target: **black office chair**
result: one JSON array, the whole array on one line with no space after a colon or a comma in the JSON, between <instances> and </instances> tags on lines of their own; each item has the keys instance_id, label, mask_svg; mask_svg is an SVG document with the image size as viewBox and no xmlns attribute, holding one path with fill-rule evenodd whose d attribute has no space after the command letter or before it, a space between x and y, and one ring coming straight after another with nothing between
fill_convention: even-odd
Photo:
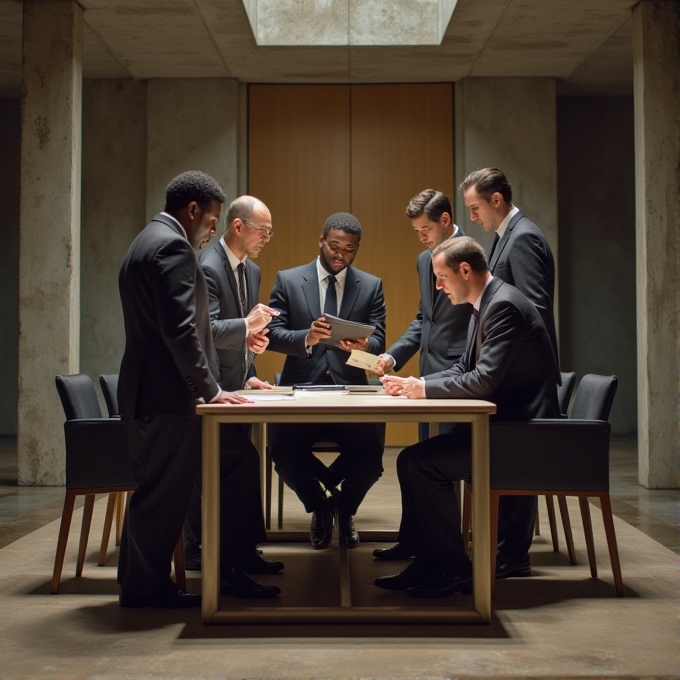
<instances>
[{"instance_id":1,"label":"black office chair","mask_svg":"<svg viewBox=\"0 0 680 680\"><path fill-rule=\"evenodd\" d=\"M94 387L88 375L81 374L67 376L56 376L56 385L66 417L64 427L66 451L66 492L55 559L51 588L53 595L58 592L63 563L76 496L85 495L85 501L76 570L76 577L81 577L96 494L105 493L109 495L105 525L100 554L99 565L104 563L116 495L121 492L134 490L134 481L130 471L125 430L123 423L118 419L103 418Z\"/></svg>"},{"instance_id":2,"label":"black office chair","mask_svg":"<svg viewBox=\"0 0 680 680\"><path fill-rule=\"evenodd\" d=\"M607 421L617 386L617 376L601 376L589 374L583 377L575 396L570 419L536 419L521 423L497 423L490 428L491 470L491 530L492 592L495 586L494 569L497 538L498 506L500 495L533 495L550 494L562 498L575 495L579 499L592 578L597 576L597 570L588 497L598 497L600 501L617 596L624 596L624 591L609 492L609 463L610 425ZM502 455L494 456L493 451L502 451Z\"/></svg>"}]
</instances>

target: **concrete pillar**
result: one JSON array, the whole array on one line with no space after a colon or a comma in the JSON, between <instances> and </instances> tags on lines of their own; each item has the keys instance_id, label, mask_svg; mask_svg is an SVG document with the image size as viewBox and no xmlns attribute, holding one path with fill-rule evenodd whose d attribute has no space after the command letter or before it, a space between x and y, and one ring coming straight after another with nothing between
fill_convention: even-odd
<instances>
[{"instance_id":1,"label":"concrete pillar","mask_svg":"<svg viewBox=\"0 0 680 680\"><path fill-rule=\"evenodd\" d=\"M680 488L680 483L680 239L680 185L678 171L680 136L680 44L678 36L678 11L673 1L642 1L633 9L636 201L638 409L639 482L649 488Z\"/></svg>"},{"instance_id":2,"label":"concrete pillar","mask_svg":"<svg viewBox=\"0 0 680 680\"><path fill-rule=\"evenodd\" d=\"M64 462L63 413L54 385L54 375L78 372L79 335L81 90L82 82L82 9L72 0L26 0L23 13L23 65L21 195L19 289L20 299L18 434L18 480L22 485L60 485L64 483Z\"/></svg>"},{"instance_id":3,"label":"concrete pillar","mask_svg":"<svg viewBox=\"0 0 680 680\"><path fill-rule=\"evenodd\" d=\"M235 79L201 79L197 80L174 79L170 80L149 80L147 88L147 220L163 209L166 186L173 177L186 170L200 170L213 176L221 185L229 203L239 192L239 157L245 158L245 149L240 148L245 136L239 133L239 122L243 117L239 100L244 91Z\"/></svg>"}]
</instances>

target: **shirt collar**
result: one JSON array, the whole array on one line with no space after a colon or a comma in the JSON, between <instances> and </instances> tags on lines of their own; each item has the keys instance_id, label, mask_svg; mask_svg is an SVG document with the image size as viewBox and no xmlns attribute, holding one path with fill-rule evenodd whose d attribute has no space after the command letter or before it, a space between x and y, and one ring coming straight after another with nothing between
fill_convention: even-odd
<instances>
[{"instance_id":1,"label":"shirt collar","mask_svg":"<svg viewBox=\"0 0 680 680\"><path fill-rule=\"evenodd\" d=\"M229 261L231 267L233 271L236 271L239 264L243 263L245 266L245 262L247 259L247 254L241 261L226 244L224 237L223 235L219 241L222 246Z\"/></svg>"},{"instance_id":2,"label":"shirt collar","mask_svg":"<svg viewBox=\"0 0 680 680\"><path fill-rule=\"evenodd\" d=\"M491 282L494 278L493 275L490 275L485 284L484 288L475 302L473 306L479 312L481 301L481 300L486 289Z\"/></svg>"},{"instance_id":3,"label":"shirt collar","mask_svg":"<svg viewBox=\"0 0 680 680\"><path fill-rule=\"evenodd\" d=\"M505 232L510 221L516 214L520 212L518 207L513 207L503 220L499 226L496 232L499 236L499 240L502 239Z\"/></svg>"},{"instance_id":4,"label":"shirt collar","mask_svg":"<svg viewBox=\"0 0 680 680\"><path fill-rule=\"evenodd\" d=\"M317 271L319 282L323 281L331 275L322 265L320 261L320 257L317 257L316 263ZM349 268L344 268L342 271L334 275L337 281L343 288L347 274L347 269Z\"/></svg>"},{"instance_id":5,"label":"shirt collar","mask_svg":"<svg viewBox=\"0 0 680 680\"><path fill-rule=\"evenodd\" d=\"M186 232L184 228L178 220L174 217L168 213L164 211L163 211L159 214L161 214L169 218L180 228L181 232L188 241L188 237Z\"/></svg>"}]
</instances>

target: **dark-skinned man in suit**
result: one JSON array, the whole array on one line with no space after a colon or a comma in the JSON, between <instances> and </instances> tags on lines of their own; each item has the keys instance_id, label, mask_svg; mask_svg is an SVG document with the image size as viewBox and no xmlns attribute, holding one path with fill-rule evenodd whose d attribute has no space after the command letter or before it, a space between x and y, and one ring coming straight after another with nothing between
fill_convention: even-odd
<instances>
[{"instance_id":1,"label":"dark-skinned man in suit","mask_svg":"<svg viewBox=\"0 0 680 680\"><path fill-rule=\"evenodd\" d=\"M211 328L219 364L219 384L222 389L232 391L248 387L270 387L257 378L253 362L254 355L263 353L268 343L266 326L277 312L258 302L261 271L251 260L257 257L272 235L271 214L262 202L252 196L243 196L234 200L227 209L225 234L216 242L202 251L200 261L208 288ZM221 562L233 564L249 574L272 574L285 568L281 561L266 561L258 553L256 545L266 541L259 478L259 454L250 439L250 426L238 424L221 424L220 429L221 455L220 477L221 491ZM201 487L199 475L184 527L186 565L189 570L201 570Z\"/></svg>"},{"instance_id":2,"label":"dark-skinned man in suit","mask_svg":"<svg viewBox=\"0 0 680 680\"><path fill-rule=\"evenodd\" d=\"M281 311L269 326L270 349L287 355L280 384L367 384L365 371L345 364L351 350L360 349L377 355L384 351L386 313L381 280L351 266L359 249L362 230L359 221L349 213L335 213L326 220L319 242L319 256L309 264L278 272L268 306ZM272 436L271 452L278 473L287 485L295 491L312 518L310 532L311 545L317 550L329 547L337 509L339 539L351 549L359 544L359 536L354 526L353 517L366 494L382 473L384 426L377 424L349 424L319 423L313 424L277 425ZM372 336L354 341L344 340L339 348L320 342L331 337L330 325L324 321L322 312L375 327ZM330 438L339 444L341 465L326 468L312 453L312 444L322 438Z\"/></svg>"},{"instance_id":3,"label":"dark-skinned man in suit","mask_svg":"<svg viewBox=\"0 0 680 680\"><path fill-rule=\"evenodd\" d=\"M456 363L464 352L472 306L468 304L451 305L445 295L437 289L432 264L432 251L445 240L463 235L462 230L453 223L450 200L441 192L431 189L427 189L414 196L407 206L406 213L419 239L427 249L418 256L417 265L421 296L417 315L405 332L379 359L382 373L400 368L420 349L419 375L426 375L449 368ZM404 559L413 556L415 546L409 544L409 537L403 538L401 528L398 541L393 547L376 549L372 552L377 559L386 560ZM429 435L429 423L419 423L419 440L423 442ZM441 424L440 433L454 430L457 426L450 424Z\"/></svg>"},{"instance_id":4,"label":"dark-skinned man in suit","mask_svg":"<svg viewBox=\"0 0 680 680\"><path fill-rule=\"evenodd\" d=\"M198 403L243 403L249 400L221 389L215 377L218 371L209 318L208 292L193 249L203 248L215 233L225 196L215 180L202 172L188 171L173 179L167 187L165 207L134 240L122 262L119 283L125 325L126 343L119 376L118 394L121 416L127 424L130 461L136 484L125 523L118 570L119 602L124 607L182 608L200 606L200 597L180 590L170 579L171 558L183 524L198 469L201 450L201 422L194 412ZM236 589L268 596L280 592L278 587L257 584L239 569L222 564L222 591Z\"/></svg>"},{"instance_id":5,"label":"dark-skinned man in suit","mask_svg":"<svg viewBox=\"0 0 680 680\"><path fill-rule=\"evenodd\" d=\"M517 289L490 274L483 249L473 238L463 237L443 244L435 251L433 263L438 285L454 304L472 303L475 309L470 324L465 354L453 368L421 378L386 376L381 379L390 395L412 398L443 398L484 399L496 403L497 413L491 421L507 421L557 417L559 412L556 386L559 373L549 336L535 306ZM399 479L402 496L403 520L413 525L410 531L417 537L416 558L402 573L376 579L375 584L385 589L404 590L412 597L445 597L460 591L471 592L472 581L471 566L464 550L454 483L471 476L470 429L441 435L407 448L399 455L407 460ZM500 508L496 569L497 577L530 575L529 549L532 541L534 509L510 505ZM502 448L490 450L490 464L503 455Z\"/></svg>"}]
</instances>

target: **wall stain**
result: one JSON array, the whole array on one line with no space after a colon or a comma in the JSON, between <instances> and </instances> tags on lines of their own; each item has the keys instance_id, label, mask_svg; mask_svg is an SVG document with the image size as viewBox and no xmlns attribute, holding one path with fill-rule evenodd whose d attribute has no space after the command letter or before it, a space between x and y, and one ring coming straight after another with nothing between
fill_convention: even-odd
<instances>
[{"instance_id":1,"label":"wall stain","mask_svg":"<svg viewBox=\"0 0 680 680\"><path fill-rule=\"evenodd\" d=\"M42 152L50 141L51 131L50 125L46 116L37 116L35 123L35 132L39 142L39 147Z\"/></svg>"}]
</instances>

